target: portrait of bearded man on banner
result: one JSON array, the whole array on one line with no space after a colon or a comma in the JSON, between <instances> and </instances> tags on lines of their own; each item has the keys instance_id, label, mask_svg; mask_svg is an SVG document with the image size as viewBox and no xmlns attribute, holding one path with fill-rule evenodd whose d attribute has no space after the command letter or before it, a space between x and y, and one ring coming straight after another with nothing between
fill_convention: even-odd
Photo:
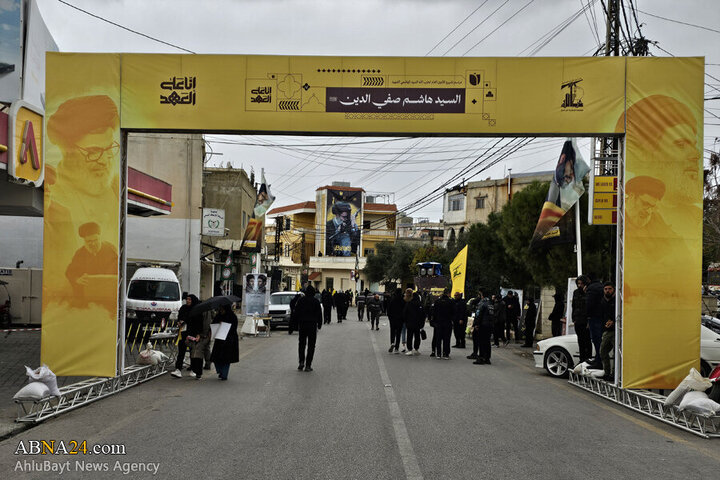
<instances>
[{"instance_id":1,"label":"portrait of bearded man on banner","mask_svg":"<svg viewBox=\"0 0 720 480\"><path fill-rule=\"evenodd\" d=\"M564 143L547 196L540 215L531 243L537 243L556 225L565 214L579 199L585 191L582 180L589 171L589 167L584 161L577 148L575 139L568 139Z\"/></svg>"},{"instance_id":2,"label":"portrait of bearded man on banner","mask_svg":"<svg viewBox=\"0 0 720 480\"><path fill-rule=\"evenodd\" d=\"M333 202L330 212L333 216L326 222L326 254L332 256L352 256L356 253L359 246L360 234L360 230L355 220L360 211L359 209L353 216L351 204L344 201Z\"/></svg>"}]
</instances>

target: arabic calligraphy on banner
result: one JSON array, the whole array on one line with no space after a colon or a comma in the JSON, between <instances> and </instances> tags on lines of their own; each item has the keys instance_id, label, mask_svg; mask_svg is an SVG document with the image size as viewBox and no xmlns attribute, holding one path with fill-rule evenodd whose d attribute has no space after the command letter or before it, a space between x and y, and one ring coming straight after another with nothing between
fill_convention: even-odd
<instances>
[{"instance_id":1,"label":"arabic calligraphy on banner","mask_svg":"<svg viewBox=\"0 0 720 480\"><path fill-rule=\"evenodd\" d=\"M172 92L166 95L160 94L160 104L183 105L195 105L196 101L196 77L176 77L174 76L170 79L160 83L160 88L164 90L169 90Z\"/></svg>"},{"instance_id":2,"label":"arabic calligraphy on banner","mask_svg":"<svg viewBox=\"0 0 720 480\"><path fill-rule=\"evenodd\" d=\"M396 113L465 113L465 89L447 88L383 88L341 88L327 87L326 92L326 112L354 112L371 113L375 112Z\"/></svg>"},{"instance_id":3,"label":"arabic calligraphy on banner","mask_svg":"<svg viewBox=\"0 0 720 480\"><path fill-rule=\"evenodd\" d=\"M264 86L262 87L258 87L251 90L250 103L270 103L272 100L271 92L272 94L272 87L268 86Z\"/></svg>"}]
</instances>

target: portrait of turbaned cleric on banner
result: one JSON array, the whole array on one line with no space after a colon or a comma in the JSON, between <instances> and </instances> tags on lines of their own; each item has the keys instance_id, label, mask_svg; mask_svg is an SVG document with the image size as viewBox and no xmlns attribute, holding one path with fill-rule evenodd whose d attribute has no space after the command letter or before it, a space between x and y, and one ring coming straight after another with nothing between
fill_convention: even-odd
<instances>
[{"instance_id":1,"label":"portrait of turbaned cleric on banner","mask_svg":"<svg viewBox=\"0 0 720 480\"><path fill-rule=\"evenodd\" d=\"M245 275L245 285L243 293L242 306L243 315L250 315L257 314L261 315L268 312L269 294L267 287L267 274L251 274Z\"/></svg>"},{"instance_id":2,"label":"portrait of turbaned cleric on banner","mask_svg":"<svg viewBox=\"0 0 720 480\"><path fill-rule=\"evenodd\" d=\"M575 139L567 139L564 143L546 199L532 239L533 244L540 241L560 220L565 214L578 200L585 191L582 180L589 171L589 166L584 161L577 147Z\"/></svg>"},{"instance_id":3,"label":"portrait of turbaned cleric on banner","mask_svg":"<svg viewBox=\"0 0 720 480\"><path fill-rule=\"evenodd\" d=\"M325 245L326 255L333 256L355 256L360 242L360 229L358 225L362 223L362 208L362 191L349 191L328 189L327 194L326 236Z\"/></svg>"}]
</instances>

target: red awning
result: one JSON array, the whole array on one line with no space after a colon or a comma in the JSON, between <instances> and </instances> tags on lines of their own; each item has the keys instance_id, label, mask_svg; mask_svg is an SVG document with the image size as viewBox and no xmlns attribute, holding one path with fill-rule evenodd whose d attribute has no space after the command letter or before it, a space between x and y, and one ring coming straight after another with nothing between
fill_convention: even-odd
<instances>
[{"instance_id":1,"label":"red awning","mask_svg":"<svg viewBox=\"0 0 720 480\"><path fill-rule=\"evenodd\" d=\"M309 274L308 280L314 280L318 279L321 275L321 272L313 272Z\"/></svg>"},{"instance_id":2,"label":"red awning","mask_svg":"<svg viewBox=\"0 0 720 480\"><path fill-rule=\"evenodd\" d=\"M172 185L159 179L129 167L128 170L128 214L143 216L164 215L171 213L172 205Z\"/></svg>"}]
</instances>

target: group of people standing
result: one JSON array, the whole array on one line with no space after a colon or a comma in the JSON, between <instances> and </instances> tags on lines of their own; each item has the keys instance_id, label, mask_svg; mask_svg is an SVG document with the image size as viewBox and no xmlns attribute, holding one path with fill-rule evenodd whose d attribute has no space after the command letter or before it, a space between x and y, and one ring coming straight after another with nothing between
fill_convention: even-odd
<instances>
[{"instance_id":1,"label":"group of people standing","mask_svg":"<svg viewBox=\"0 0 720 480\"><path fill-rule=\"evenodd\" d=\"M196 295L184 293L183 297L185 301L178 313L178 325L180 329L177 345L178 349L175 367L170 376L181 378L186 354L190 349L190 376L200 381L203 377L203 371L212 369L210 364L214 364L219 380L227 380L229 372L230 364L239 362L239 338L237 332L238 320L230 305L223 305L217 308L214 316L211 311L199 312L196 307L200 302ZM211 328L212 323L229 323L229 331L224 339L212 339Z\"/></svg>"},{"instance_id":2,"label":"group of people standing","mask_svg":"<svg viewBox=\"0 0 720 480\"><path fill-rule=\"evenodd\" d=\"M613 283L608 281L601 283L598 279L591 280L587 275L580 275L576 280L577 289L573 292L572 303L572 319L577 337L580 357L580 362L587 362L589 368L604 369L603 379L607 381L615 380L610 355L614 348L615 336L615 288Z\"/></svg>"}]
</instances>

